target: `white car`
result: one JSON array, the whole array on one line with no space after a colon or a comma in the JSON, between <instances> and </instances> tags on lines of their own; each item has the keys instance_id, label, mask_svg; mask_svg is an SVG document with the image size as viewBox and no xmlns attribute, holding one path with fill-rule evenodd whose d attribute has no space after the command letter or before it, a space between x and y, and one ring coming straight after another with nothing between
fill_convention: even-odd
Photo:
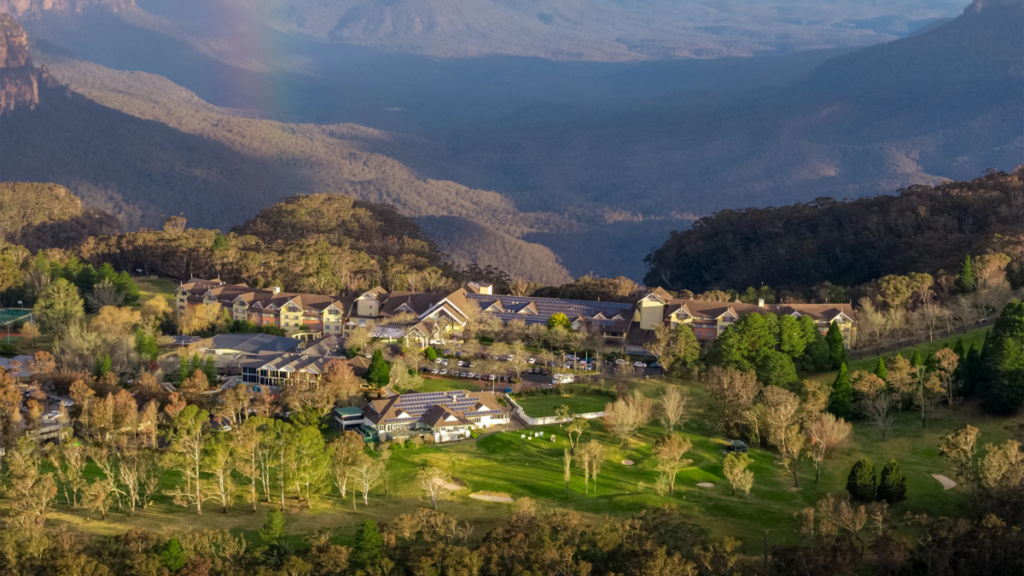
<instances>
[{"instance_id":1,"label":"white car","mask_svg":"<svg viewBox=\"0 0 1024 576\"><path fill-rule=\"evenodd\" d=\"M439 375L447 375L448 373L449 372L445 369L441 369L443 370L440 370Z\"/></svg>"},{"instance_id":2,"label":"white car","mask_svg":"<svg viewBox=\"0 0 1024 576\"><path fill-rule=\"evenodd\" d=\"M647 366L648 365L642 362L638 361L633 364L633 366L636 368L646 368Z\"/></svg>"},{"instance_id":3,"label":"white car","mask_svg":"<svg viewBox=\"0 0 1024 576\"><path fill-rule=\"evenodd\" d=\"M528 360L528 364L532 364L531 365L535 364L536 361L535 358L529 358Z\"/></svg>"},{"instance_id":4,"label":"white car","mask_svg":"<svg viewBox=\"0 0 1024 576\"><path fill-rule=\"evenodd\" d=\"M625 363L628 363L628 360L619 358L621 359L619 359L615 360L615 364L617 365Z\"/></svg>"},{"instance_id":5,"label":"white car","mask_svg":"<svg viewBox=\"0 0 1024 576\"><path fill-rule=\"evenodd\" d=\"M447 366L449 363L448 359L442 359L441 363L443 366Z\"/></svg>"},{"instance_id":6,"label":"white car","mask_svg":"<svg viewBox=\"0 0 1024 576\"><path fill-rule=\"evenodd\" d=\"M431 374L438 374L439 372L439 370L435 368L430 371Z\"/></svg>"}]
</instances>

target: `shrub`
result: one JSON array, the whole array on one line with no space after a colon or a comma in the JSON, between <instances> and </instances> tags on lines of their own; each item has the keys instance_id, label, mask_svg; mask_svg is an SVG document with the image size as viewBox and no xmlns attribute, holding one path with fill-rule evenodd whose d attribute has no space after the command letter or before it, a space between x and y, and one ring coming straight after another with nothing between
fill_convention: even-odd
<instances>
[{"instance_id":1,"label":"shrub","mask_svg":"<svg viewBox=\"0 0 1024 576\"><path fill-rule=\"evenodd\" d=\"M852 499L864 502L870 502L875 500L876 496L877 487L874 467L870 459L865 457L857 461L851 469L848 478L847 485L847 489Z\"/></svg>"},{"instance_id":2,"label":"shrub","mask_svg":"<svg viewBox=\"0 0 1024 576\"><path fill-rule=\"evenodd\" d=\"M431 362L434 362L437 358L437 354L436 350L432 347L427 347L424 351L425 358Z\"/></svg>"},{"instance_id":3,"label":"shrub","mask_svg":"<svg viewBox=\"0 0 1024 576\"><path fill-rule=\"evenodd\" d=\"M886 464L881 473L877 491L877 498L892 504L902 501L906 499L906 481L899 464L894 458Z\"/></svg>"}]
</instances>

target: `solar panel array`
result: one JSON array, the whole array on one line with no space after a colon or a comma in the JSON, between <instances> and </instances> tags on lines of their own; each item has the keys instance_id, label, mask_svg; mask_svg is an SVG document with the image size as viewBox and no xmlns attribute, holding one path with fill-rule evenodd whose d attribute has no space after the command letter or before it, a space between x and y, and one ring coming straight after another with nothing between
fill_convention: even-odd
<instances>
[{"instance_id":1,"label":"solar panel array","mask_svg":"<svg viewBox=\"0 0 1024 576\"><path fill-rule=\"evenodd\" d=\"M401 396L396 402L394 407L408 414L408 417L386 419L385 423L405 422L419 419L435 406L440 404L446 406L449 410L466 413L467 416L471 415L475 416L502 412L498 410L487 410L479 412L473 411L479 401L476 397L468 396L465 391L447 391L409 394Z\"/></svg>"}]
</instances>

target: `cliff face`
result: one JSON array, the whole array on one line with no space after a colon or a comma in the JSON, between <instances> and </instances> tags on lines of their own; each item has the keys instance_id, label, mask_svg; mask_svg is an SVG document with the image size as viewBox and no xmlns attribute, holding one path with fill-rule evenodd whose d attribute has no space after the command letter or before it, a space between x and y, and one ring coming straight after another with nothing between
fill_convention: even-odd
<instances>
[{"instance_id":1,"label":"cliff face","mask_svg":"<svg viewBox=\"0 0 1024 576\"><path fill-rule=\"evenodd\" d=\"M0 0L0 12L6 12L17 18L24 20L38 18L48 14L59 15L67 15L82 14L95 9L101 9L116 12L121 12L135 7L135 0Z\"/></svg>"},{"instance_id":2,"label":"cliff face","mask_svg":"<svg viewBox=\"0 0 1024 576\"><path fill-rule=\"evenodd\" d=\"M0 115L18 108L34 109L38 105L40 87L56 87L60 84L44 69L35 68L31 62L26 33L20 25L10 14L0 12Z\"/></svg>"}]
</instances>

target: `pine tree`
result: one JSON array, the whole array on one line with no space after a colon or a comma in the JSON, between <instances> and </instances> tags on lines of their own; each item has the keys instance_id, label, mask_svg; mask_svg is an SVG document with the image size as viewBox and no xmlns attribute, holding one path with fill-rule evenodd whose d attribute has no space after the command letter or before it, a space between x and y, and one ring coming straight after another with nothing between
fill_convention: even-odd
<instances>
[{"instance_id":1,"label":"pine tree","mask_svg":"<svg viewBox=\"0 0 1024 576\"><path fill-rule=\"evenodd\" d=\"M384 542L377 525L373 520L366 519L357 532L354 547L351 556L356 567L365 569L377 566L382 558Z\"/></svg>"},{"instance_id":2,"label":"pine tree","mask_svg":"<svg viewBox=\"0 0 1024 576\"><path fill-rule=\"evenodd\" d=\"M880 378L884 381L887 381L888 377L886 365L885 364L883 358L880 357L878 363L874 372L874 374Z\"/></svg>"},{"instance_id":3,"label":"pine tree","mask_svg":"<svg viewBox=\"0 0 1024 576\"><path fill-rule=\"evenodd\" d=\"M268 512L266 521L259 533L264 543L268 545L273 545L279 543L284 534L285 519L281 510L275 509Z\"/></svg>"},{"instance_id":4,"label":"pine tree","mask_svg":"<svg viewBox=\"0 0 1024 576\"><path fill-rule=\"evenodd\" d=\"M201 370L212 385L217 381L217 368L213 356L208 356L204 359Z\"/></svg>"},{"instance_id":5,"label":"pine tree","mask_svg":"<svg viewBox=\"0 0 1024 576\"><path fill-rule=\"evenodd\" d=\"M886 464L881 473L877 491L877 499L886 501L887 503L892 504L905 500L906 496L906 481L899 464L894 458Z\"/></svg>"},{"instance_id":6,"label":"pine tree","mask_svg":"<svg viewBox=\"0 0 1024 576\"><path fill-rule=\"evenodd\" d=\"M953 348L954 354L955 352L962 363L966 358L966 351L964 347L962 337L956 341L956 342Z\"/></svg>"},{"instance_id":7,"label":"pine tree","mask_svg":"<svg viewBox=\"0 0 1024 576\"><path fill-rule=\"evenodd\" d=\"M138 303L141 293L135 281L126 271L122 271L112 278L111 282L123 296L125 305L132 305Z\"/></svg>"},{"instance_id":8,"label":"pine tree","mask_svg":"<svg viewBox=\"0 0 1024 576\"><path fill-rule=\"evenodd\" d=\"M104 375L112 370L112 358L108 355L103 355L97 359L95 370L95 375L97 378Z\"/></svg>"},{"instance_id":9,"label":"pine tree","mask_svg":"<svg viewBox=\"0 0 1024 576\"><path fill-rule=\"evenodd\" d=\"M828 345L833 369L838 369L841 364L845 362L846 358L846 351L841 332L837 323L833 322L830 325L825 338Z\"/></svg>"},{"instance_id":10,"label":"pine tree","mask_svg":"<svg viewBox=\"0 0 1024 576\"><path fill-rule=\"evenodd\" d=\"M959 274L956 281L956 288L962 293L973 293L976 289L976 284L971 257L968 254L961 266Z\"/></svg>"},{"instance_id":11,"label":"pine tree","mask_svg":"<svg viewBox=\"0 0 1024 576\"><path fill-rule=\"evenodd\" d=\"M851 469L848 478L847 485L847 489L852 499L864 502L870 502L875 500L877 488L874 468L871 460L865 457L857 461Z\"/></svg>"},{"instance_id":12,"label":"pine tree","mask_svg":"<svg viewBox=\"0 0 1024 576\"><path fill-rule=\"evenodd\" d=\"M911 360L911 365L914 367L919 367L923 365L923 361L921 355L916 349L914 353Z\"/></svg>"},{"instance_id":13,"label":"pine tree","mask_svg":"<svg viewBox=\"0 0 1024 576\"><path fill-rule=\"evenodd\" d=\"M379 389L388 385L390 381L390 365L385 361L381 350L376 350L373 355L365 379Z\"/></svg>"},{"instance_id":14,"label":"pine tree","mask_svg":"<svg viewBox=\"0 0 1024 576\"><path fill-rule=\"evenodd\" d=\"M851 381L847 366L844 363L840 365L839 372L833 384L829 407L829 411L837 417L847 418L851 415L853 395Z\"/></svg>"}]
</instances>

